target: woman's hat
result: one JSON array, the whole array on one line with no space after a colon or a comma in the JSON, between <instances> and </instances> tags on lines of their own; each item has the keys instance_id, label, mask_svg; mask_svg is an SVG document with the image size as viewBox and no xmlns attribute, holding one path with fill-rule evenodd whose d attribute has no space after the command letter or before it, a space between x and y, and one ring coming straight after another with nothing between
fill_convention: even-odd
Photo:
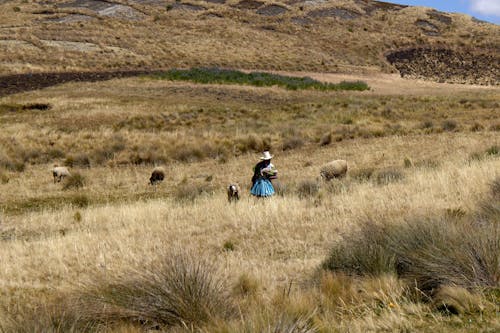
<instances>
[{"instance_id":1,"label":"woman's hat","mask_svg":"<svg viewBox=\"0 0 500 333\"><path fill-rule=\"evenodd\" d=\"M269 151L264 151L263 154L263 156L259 158L262 160L269 160L273 158L273 155L270 154Z\"/></svg>"}]
</instances>

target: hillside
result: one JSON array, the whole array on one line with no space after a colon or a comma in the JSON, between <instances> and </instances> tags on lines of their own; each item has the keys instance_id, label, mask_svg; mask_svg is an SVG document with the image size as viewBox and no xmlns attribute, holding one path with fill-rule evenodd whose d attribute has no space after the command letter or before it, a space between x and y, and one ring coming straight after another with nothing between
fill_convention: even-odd
<instances>
[{"instance_id":1,"label":"hillside","mask_svg":"<svg viewBox=\"0 0 500 333\"><path fill-rule=\"evenodd\" d=\"M442 13L429 8L409 7L368 0L306 1L215 0L167 1L160 0L110 1L84 0L50 1L0 0L0 75L34 72L102 71L160 69L176 67L215 66L252 69L343 73L394 73L399 71L404 77L420 78L457 83L498 84L500 75L500 26L479 21L467 15Z\"/></svg>"}]
</instances>

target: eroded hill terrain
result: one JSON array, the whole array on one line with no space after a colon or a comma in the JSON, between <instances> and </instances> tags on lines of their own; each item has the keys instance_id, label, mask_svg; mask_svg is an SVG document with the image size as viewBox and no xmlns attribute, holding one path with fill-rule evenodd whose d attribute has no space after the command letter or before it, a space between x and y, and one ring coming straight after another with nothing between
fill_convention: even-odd
<instances>
[{"instance_id":1,"label":"eroded hill terrain","mask_svg":"<svg viewBox=\"0 0 500 333\"><path fill-rule=\"evenodd\" d=\"M500 27L464 15L443 13L428 8L404 6L369 0L307 1L296 0L282 1L234 0L165 1L161 0L123 1L72 0L68 1L15 1L0 1L0 75L31 72L90 71L110 71L130 69L159 69L177 67L212 66L268 70L355 73L399 72L406 77L421 78L450 82L498 85L500 76Z\"/></svg>"}]
</instances>

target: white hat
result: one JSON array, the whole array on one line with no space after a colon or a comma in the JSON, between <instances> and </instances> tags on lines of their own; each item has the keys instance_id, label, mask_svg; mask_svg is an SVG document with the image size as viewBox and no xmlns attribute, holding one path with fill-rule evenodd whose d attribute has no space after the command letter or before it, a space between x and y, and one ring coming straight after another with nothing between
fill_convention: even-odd
<instances>
[{"instance_id":1,"label":"white hat","mask_svg":"<svg viewBox=\"0 0 500 333\"><path fill-rule=\"evenodd\" d=\"M263 156L259 158L262 160L269 160L273 158L273 157L270 153L269 151L264 151L263 154Z\"/></svg>"}]
</instances>

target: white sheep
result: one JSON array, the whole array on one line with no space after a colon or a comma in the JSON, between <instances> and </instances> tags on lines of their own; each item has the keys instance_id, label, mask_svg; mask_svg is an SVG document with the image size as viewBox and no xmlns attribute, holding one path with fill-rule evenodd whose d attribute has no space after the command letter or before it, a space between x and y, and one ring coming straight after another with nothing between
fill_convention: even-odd
<instances>
[{"instance_id":1,"label":"white sheep","mask_svg":"<svg viewBox=\"0 0 500 333\"><path fill-rule=\"evenodd\" d=\"M230 202L239 200L239 195L240 189L238 185L234 183L229 185L227 191L228 201Z\"/></svg>"},{"instance_id":2,"label":"white sheep","mask_svg":"<svg viewBox=\"0 0 500 333\"><path fill-rule=\"evenodd\" d=\"M55 165L54 166L52 170L52 171L54 182L54 183L59 182L65 178L71 175L69 171L66 167Z\"/></svg>"},{"instance_id":3,"label":"white sheep","mask_svg":"<svg viewBox=\"0 0 500 333\"><path fill-rule=\"evenodd\" d=\"M323 179L328 181L334 178L341 178L345 176L347 172L348 168L347 161L343 160L334 160L323 165L320 171L320 174Z\"/></svg>"},{"instance_id":4,"label":"white sheep","mask_svg":"<svg viewBox=\"0 0 500 333\"><path fill-rule=\"evenodd\" d=\"M165 169L162 167L155 167L152 172L151 176L149 180L151 185L155 185L163 181L165 177Z\"/></svg>"}]
</instances>

